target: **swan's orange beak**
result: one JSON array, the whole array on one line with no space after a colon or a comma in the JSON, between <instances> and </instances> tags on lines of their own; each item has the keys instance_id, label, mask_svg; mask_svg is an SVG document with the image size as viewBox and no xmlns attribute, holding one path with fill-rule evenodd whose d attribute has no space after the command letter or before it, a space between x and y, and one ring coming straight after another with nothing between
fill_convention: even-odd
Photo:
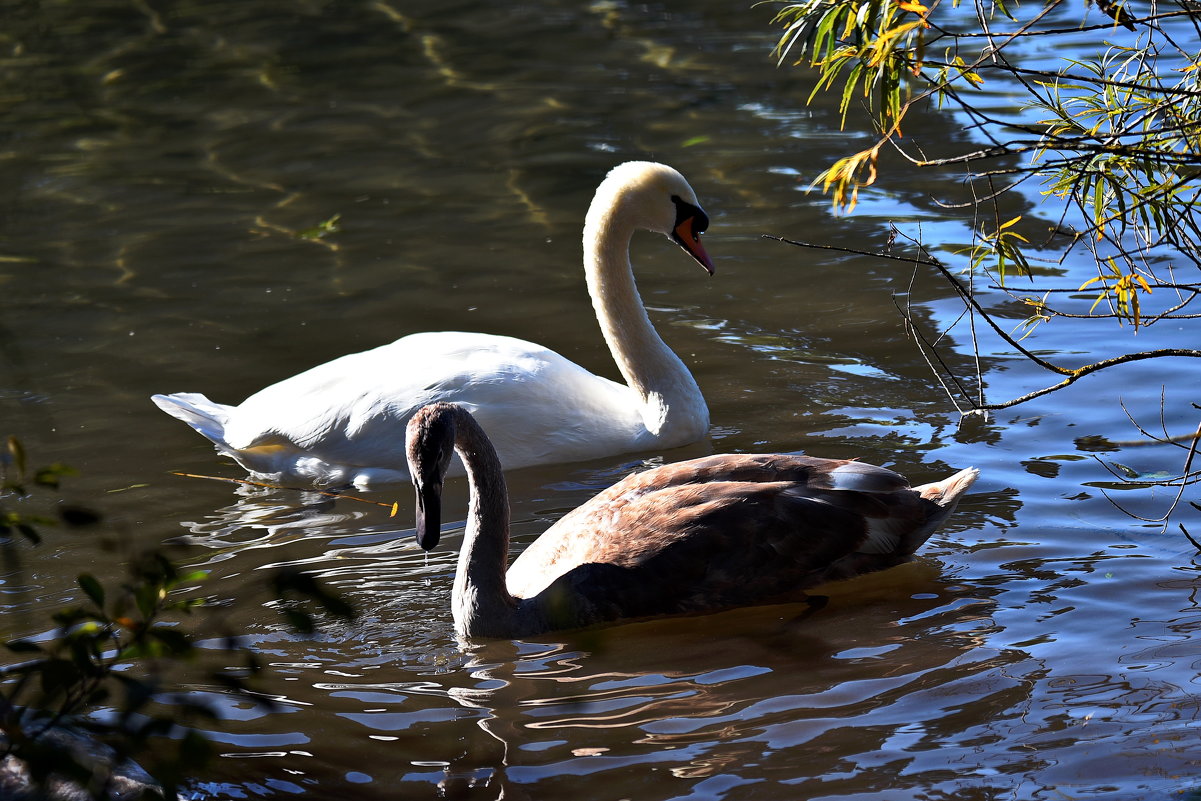
<instances>
[{"instance_id":1,"label":"swan's orange beak","mask_svg":"<svg viewBox=\"0 0 1201 801\"><path fill-rule=\"evenodd\" d=\"M671 237L702 266L712 276L715 272L714 265L701 243L699 237L699 231L694 231L695 217L689 217L677 224Z\"/></svg>"},{"instance_id":2,"label":"swan's orange beak","mask_svg":"<svg viewBox=\"0 0 1201 801\"><path fill-rule=\"evenodd\" d=\"M672 200L676 208L676 220L670 237L703 266L711 277L715 272L714 265L700 242L700 234L706 230L709 224L709 217L700 207L673 195Z\"/></svg>"},{"instance_id":3,"label":"swan's orange beak","mask_svg":"<svg viewBox=\"0 0 1201 801\"><path fill-rule=\"evenodd\" d=\"M441 482L429 483L422 482L416 485L416 519L415 536L418 544L424 551L429 551L436 547L440 538Z\"/></svg>"}]
</instances>

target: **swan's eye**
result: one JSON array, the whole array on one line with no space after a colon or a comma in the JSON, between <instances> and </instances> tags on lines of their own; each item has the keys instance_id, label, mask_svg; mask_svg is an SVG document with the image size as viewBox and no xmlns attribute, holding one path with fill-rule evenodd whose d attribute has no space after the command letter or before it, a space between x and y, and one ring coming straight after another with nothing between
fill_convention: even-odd
<instances>
[{"instance_id":1,"label":"swan's eye","mask_svg":"<svg viewBox=\"0 0 1201 801\"><path fill-rule=\"evenodd\" d=\"M705 231L709 224L709 219L705 212L699 207L682 199L674 194L671 198L676 207L677 214L674 228L678 230L681 225L688 220L692 221L691 229L694 236Z\"/></svg>"}]
</instances>

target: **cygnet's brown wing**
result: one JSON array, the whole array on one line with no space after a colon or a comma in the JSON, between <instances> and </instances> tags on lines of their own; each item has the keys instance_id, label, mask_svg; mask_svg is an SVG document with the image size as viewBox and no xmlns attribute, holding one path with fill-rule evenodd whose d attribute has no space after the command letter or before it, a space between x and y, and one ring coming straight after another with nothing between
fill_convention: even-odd
<instances>
[{"instance_id":1,"label":"cygnet's brown wing","mask_svg":"<svg viewBox=\"0 0 1201 801\"><path fill-rule=\"evenodd\" d=\"M858 551L878 552L881 567L896 563L894 543L901 540L906 529L919 526L934 505L911 491L903 477L884 469L858 463L785 455L724 455L670 465L628 477L563 518L527 549L508 572L509 590L525 599L541 593L565 615L586 617L575 625L620 618L705 610L748 603L804 589L821 581L876 568L859 564Z\"/></svg>"}]
</instances>

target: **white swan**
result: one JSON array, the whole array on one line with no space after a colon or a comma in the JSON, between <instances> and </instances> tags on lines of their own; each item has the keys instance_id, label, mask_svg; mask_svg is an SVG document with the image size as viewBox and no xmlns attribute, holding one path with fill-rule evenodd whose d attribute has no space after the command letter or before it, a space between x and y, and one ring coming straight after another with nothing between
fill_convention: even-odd
<instances>
[{"instance_id":1,"label":"white swan","mask_svg":"<svg viewBox=\"0 0 1201 801\"><path fill-rule=\"evenodd\" d=\"M452 401L466 407L491 433L505 470L538 464L583 460L618 453L680 446L704 438L710 425L707 405L691 373L654 330L638 293L629 258L629 243L636 228L667 234L712 275L713 266L699 239L709 222L688 182L674 169L654 162L628 162L615 167L598 187L584 222L584 265L588 288L602 332L626 385L593 374L549 349L520 339L479 333L431 332L411 335L372 350L344 356L262 389L237 406L221 405L196 392L151 396L160 409L184 421L252 473L269 480L357 486L408 479L404 448L406 422L418 408L435 401Z\"/></svg>"},{"instance_id":2,"label":"white swan","mask_svg":"<svg viewBox=\"0 0 1201 801\"><path fill-rule=\"evenodd\" d=\"M517 637L632 618L711 611L734 606L794 598L816 584L895 566L907 560L950 515L979 472L969 467L941 481L913 488L894 471L862 463L785 454L726 454L670 464L627 477L558 520L508 567L509 509L503 473L487 437L470 414L453 404L439 403L420 410L408 425L407 448L417 494L417 543L428 551L439 542L441 482L455 450L467 465L471 503L451 598L456 631L463 637Z\"/></svg>"}]
</instances>

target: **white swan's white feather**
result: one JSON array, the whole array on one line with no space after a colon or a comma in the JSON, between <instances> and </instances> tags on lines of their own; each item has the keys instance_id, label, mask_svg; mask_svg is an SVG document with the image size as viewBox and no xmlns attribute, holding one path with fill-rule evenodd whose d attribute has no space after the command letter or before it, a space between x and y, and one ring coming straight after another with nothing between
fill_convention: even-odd
<instances>
[{"instance_id":1,"label":"white swan's white feather","mask_svg":"<svg viewBox=\"0 0 1201 801\"><path fill-rule=\"evenodd\" d=\"M152 396L158 407L193 427L250 472L271 480L358 485L407 479L404 425L418 408L439 400L461 404L489 431L506 470L542 463L574 461L654 447L675 447L702 438L708 430L708 411L692 376L652 328L634 285L628 257L629 242L635 227L671 233L678 213L672 195L696 206L696 199L683 177L667 166L635 161L615 168L597 190L585 230L585 266L598 318L628 386L595 375L543 346L510 337L449 331L412 334L387 345L336 359L262 389L237 406L220 405L195 392Z\"/></svg>"},{"instance_id":2,"label":"white swan's white feather","mask_svg":"<svg viewBox=\"0 0 1201 801\"><path fill-rule=\"evenodd\" d=\"M630 388L593 374L547 348L514 338L463 332L430 332L411 335L373 350L344 356L265 388L236 407L220 406L197 394L157 395L152 398L162 409L197 428L254 473L288 478L302 472L321 483L356 484L407 479L407 471L387 467L405 464L404 437L395 435L419 407L451 397L497 433L496 443L509 469L553 461L581 460L654 443L639 417L637 400ZM519 429L513 425L514 417L523 420Z\"/></svg>"}]
</instances>

